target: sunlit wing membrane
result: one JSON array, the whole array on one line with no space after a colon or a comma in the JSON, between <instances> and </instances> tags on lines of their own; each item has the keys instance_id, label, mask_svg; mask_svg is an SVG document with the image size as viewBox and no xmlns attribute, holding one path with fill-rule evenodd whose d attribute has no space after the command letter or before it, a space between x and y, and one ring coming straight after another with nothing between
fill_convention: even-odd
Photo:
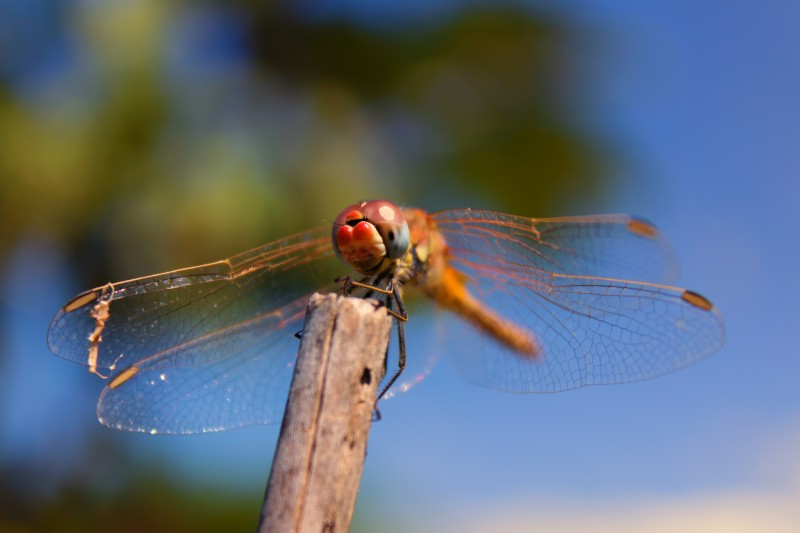
<instances>
[{"instance_id":1,"label":"sunlit wing membrane","mask_svg":"<svg viewBox=\"0 0 800 533\"><path fill-rule=\"evenodd\" d=\"M626 382L656 376L685 366L715 352L724 340L724 325L714 306L699 294L659 284L672 282L677 271L674 253L656 229L645 221L621 215L548 219L533 219L483 211L453 210L430 215L447 244L446 262L462 274L449 277L455 290L465 283L472 298L494 312L477 314L496 318L474 322L494 331L497 338L531 340L537 348L522 356L451 315L453 331L435 331L444 337L445 349L460 372L476 383L514 392L552 392L593 384ZM330 228L326 227L284 239L219 262L111 284L82 293L64 306L53 319L47 338L53 352L83 365L108 381L98 403L98 416L103 423L114 428L155 433L194 433L276 421L282 416L298 345L292 334L301 329L309 294L337 289L334 279L345 272L331 249ZM432 360L424 353L410 353L407 374L390 392L403 391L426 375ZM409 338L419 340L430 323L414 313L409 322ZM431 349L431 340L416 344L417 349Z\"/></svg>"},{"instance_id":2,"label":"sunlit wing membrane","mask_svg":"<svg viewBox=\"0 0 800 533\"><path fill-rule=\"evenodd\" d=\"M237 351L226 351L226 356L215 358L209 362L154 369L145 367L128 378L122 371L118 375L124 380L115 387L112 381L103 391L97 404L97 416L102 423L112 428L153 433L192 433L222 430L249 425L279 422L283 414L299 342L291 334L302 329L307 297L303 296L282 308L288 317L280 328L248 328L248 342L239 341Z\"/></svg>"},{"instance_id":3,"label":"sunlit wing membrane","mask_svg":"<svg viewBox=\"0 0 800 533\"><path fill-rule=\"evenodd\" d=\"M51 350L62 357L111 373L97 409L102 422L121 429L164 432L198 432L268 421L281 415L290 378L276 375L290 371L296 348L292 335L300 329L307 298L314 290L333 290L332 280L342 271L330 248L329 228L320 228L214 263L108 285L83 293L64 306L53 320L47 337ZM90 335L99 328L94 312L101 301L108 301L109 315L101 329L93 362ZM255 387L266 387L265 391L255 391ZM285 343L289 351L278 348Z\"/></svg>"},{"instance_id":4,"label":"sunlit wing membrane","mask_svg":"<svg viewBox=\"0 0 800 533\"><path fill-rule=\"evenodd\" d=\"M647 279L668 277L671 254L663 254L667 244L638 227L632 236L627 234L630 217L598 217L538 221L486 212L455 211L436 214L436 220L448 244L450 264L466 275L469 290L477 299L539 341L543 351L539 357L523 357L485 335L448 319L458 331L448 351L455 368L472 382L510 392L555 392L588 385L628 382L653 377L682 368L715 352L724 341L724 325L713 304L693 292L657 284L609 278L601 274L638 274ZM535 221L535 230L525 230L526 220L529 227Z\"/></svg>"},{"instance_id":5,"label":"sunlit wing membrane","mask_svg":"<svg viewBox=\"0 0 800 533\"><path fill-rule=\"evenodd\" d=\"M678 270L676 257L672 249L656 228L646 221L626 215L607 215L535 219L486 211L464 209L437 212L431 216L445 237L451 251L466 261L473 255L477 260L490 255L502 256L506 263L517 263L529 269L533 268L553 273L627 279L670 284L676 280Z\"/></svg>"}]
</instances>

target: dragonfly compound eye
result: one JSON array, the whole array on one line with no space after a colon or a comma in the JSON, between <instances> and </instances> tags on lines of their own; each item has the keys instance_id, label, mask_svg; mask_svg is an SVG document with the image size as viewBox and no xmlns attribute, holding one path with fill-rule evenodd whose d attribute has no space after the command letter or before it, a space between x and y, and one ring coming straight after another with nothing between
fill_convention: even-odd
<instances>
[{"instance_id":1,"label":"dragonfly compound eye","mask_svg":"<svg viewBox=\"0 0 800 533\"><path fill-rule=\"evenodd\" d=\"M369 275L374 274L386 258L394 259L405 255L409 245L409 230L400 210L392 204L382 201L373 201L350 205L344 209L335 220L333 226L332 241L335 252L342 261L361 273Z\"/></svg>"},{"instance_id":2,"label":"dragonfly compound eye","mask_svg":"<svg viewBox=\"0 0 800 533\"><path fill-rule=\"evenodd\" d=\"M402 258L408 251L410 243L410 234L408 225L399 207L387 201L381 200L366 202L362 207L362 211L367 219L374 225L383 240L387 256L392 259Z\"/></svg>"}]
</instances>

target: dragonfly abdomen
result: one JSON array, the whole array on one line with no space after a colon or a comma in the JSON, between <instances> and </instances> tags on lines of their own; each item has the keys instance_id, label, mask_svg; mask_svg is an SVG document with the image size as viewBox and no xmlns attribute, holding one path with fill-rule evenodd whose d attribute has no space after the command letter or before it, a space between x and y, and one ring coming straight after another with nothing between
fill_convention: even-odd
<instances>
[{"instance_id":1,"label":"dragonfly abdomen","mask_svg":"<svg viewBox=\"0 0 800 533\"><path fill-rule=\"evenodd\" d=\"M537 340L526 330L502 317L486 306L477 301L469 292L465 285L463 275L451 267L446 266L436 281L429 280L422 287L423 291L441 306L457 314L484 332L524 357L535 358L541 355L541 348Z\"/></svg>"}]
</instances>

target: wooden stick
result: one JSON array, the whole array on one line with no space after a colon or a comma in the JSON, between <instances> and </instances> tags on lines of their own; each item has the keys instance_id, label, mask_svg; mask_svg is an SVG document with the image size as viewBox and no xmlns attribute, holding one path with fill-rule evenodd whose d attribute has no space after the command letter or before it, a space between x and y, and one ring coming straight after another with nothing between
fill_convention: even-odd
<instances>
[{"instance_id":1,"label":"wooden stick","mask_svg":"<svg viewBox=\"0 0 800 533\"><path fill-rule=\"evenodd\" d=\"M384 361L391 331L391 319L384 308L369 300L316 294L310 299L297 362L259 524L259 532L348 531L354 510L378 386L384 372Z\"/></svg>"}]
</instances>

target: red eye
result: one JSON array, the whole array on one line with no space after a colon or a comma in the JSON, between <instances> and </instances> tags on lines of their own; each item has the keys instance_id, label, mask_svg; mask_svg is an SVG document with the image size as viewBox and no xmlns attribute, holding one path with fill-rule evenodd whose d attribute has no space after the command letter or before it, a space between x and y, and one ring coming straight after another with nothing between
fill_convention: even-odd
<instances>
[{"instance_id":1,"label":"red eye","mask_svg":"<svg viewBox=\"0 0 800 533\"><path fill-rule=\"evenodd\" d=\"M339 246L343 247L349 244L353 239L353 228L345 225L339 228L336 234L336 239Z\"/></svg>"},{"instance_id":2,"label":"red eye","mask_svg":"<svg viewBox=\"0 0 800 533\"><path fill-rule=\"evenodd\" d=\"M346 214L345 219L346 222L349 222L357 220L361 220L365 218L363 213L357 210L352 210Z\"/></svg>"},{"instance_id":3,"label":"red eye","mask_svg":"<svg viewBox=\"0 0 800 533\"><path fill-rule=\"evenodd\" d=\"M353 229L353 238L357 241L368 241L372 240L373 236L374 226L366 221L362 221L357 224Z\"/></svg>"}]
</instances>

